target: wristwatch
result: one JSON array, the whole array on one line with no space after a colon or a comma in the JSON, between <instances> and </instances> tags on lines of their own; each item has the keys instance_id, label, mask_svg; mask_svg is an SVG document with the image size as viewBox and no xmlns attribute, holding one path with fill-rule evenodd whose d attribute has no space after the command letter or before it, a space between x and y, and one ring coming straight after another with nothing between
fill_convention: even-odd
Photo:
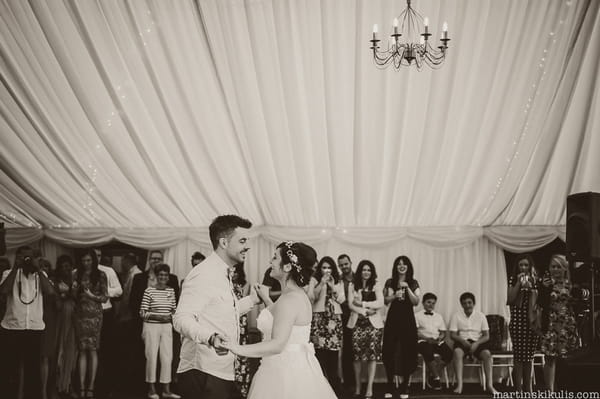
<instances>
[{"instance_id":1,"label":"wristwatch","mask_svg":"<svg viewBox=\"0 0 600 399\"><path fill-rule=\"evenodd\" d=\"M208 342L209 346L215 347L214 346L214 341L215 337L219 334L216 332L215 332L209 337Z\"/></svg>"}]
</instances>

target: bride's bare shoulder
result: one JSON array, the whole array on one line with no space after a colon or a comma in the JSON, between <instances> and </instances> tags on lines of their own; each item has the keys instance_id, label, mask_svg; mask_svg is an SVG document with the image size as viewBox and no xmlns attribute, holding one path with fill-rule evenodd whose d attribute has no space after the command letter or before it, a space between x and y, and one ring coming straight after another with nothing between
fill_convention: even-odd
<instances>
[{"instance_id":1,"label":"bride's bare shoulder","mask_svg":"<svg viewBox=\"0 0 600 399\"><path fill-rule=\"evenodd\" d=\"M291 309L299 309L306 302L307 298L305 293L303 291L299 292L293 292L287 293L279 297L273 306L273 311L275 312L283 310L287 311Z\"/></svg>"}]
</instances>

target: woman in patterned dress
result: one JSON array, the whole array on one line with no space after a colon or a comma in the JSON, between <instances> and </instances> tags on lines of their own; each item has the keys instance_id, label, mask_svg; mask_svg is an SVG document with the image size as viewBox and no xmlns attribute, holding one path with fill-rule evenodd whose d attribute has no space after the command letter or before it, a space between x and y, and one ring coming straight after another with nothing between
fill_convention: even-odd
<instances>
[{"instance_id":1,"label":"woman in patterned dress","mask_svg":"<svg viewBox=\"0 0 600 399\"><path fill-rule=\"evenodd\" d=\"M98 269L98 260L94 250L88 249L81 255L79 267L75 274L75 279L73 283L76 299L76 304L74 320L79 355L78 360L80 397L93 398L98 361L99 338L101 329L103 316L101 304L108 299L107 288L107 276ZM86 374L89 378L86 385Z\"/></svg>"},{"instance_id":2,"label":"woman in patterned dress","mask_svg":"<svg viewBox=\"0 0 600 399\"><path fill-rule=\"evenodd\" d=\"M340 390L340 380L338 372L338 358L342 340L342 312L341 305L345 300L344 290L335 261L330 256L325 256L319 261L314 275L309 282L308 296L311 301L313 309L313 318L311 326L311 339L316 351L316 356L328 381L337 394Z\"/></svg>"},{"instance_id":3,"label":"woman in patterned dress","mask_svg":"<svg viewBox=\"0 0 600 399\"><path fill-rule=\"evenodd\" d=\"M384 305L383 290L377 283L377 276L374 264L368 260L362 260L358 265L353 282L348 285L348 303L352 312L349 319L347 327L353 329L352 340L354 358L355 384L355 397L360 396L361 386L361 371L363 362L367 362L368 376L365 398L373 398L373 383L375 374L376 362L381 361L383 325L383 320L379 311Z\"/></svg>"},{"instance_id":4,"label":"woman in patterned dress","mask_svg":"<svg viewBox=\"0 0 600 399\"><path fill-rule=\"evenodd\" d=\"M514 365L513 374L513 379L516 391L524 390L528 392L532 392L532 383L531 379L533 355L538 346L539 336L534 330L535 317L532 311L538 295L536 283L537 275L532 257L527 254L522 254L517 257L513 272L509 279L507 298L507 303L510 307L510 320L509 329L513 346Z\"/></svg>"},{"instance_id":5,"label":"woman in patterned dress","mask_svg":"<svg viewBox=\"0 0 600 399\"><path fill-rule=\"evenodd\" d=\"M416 323L414 313L414 306L418 305L420 298L420 291L418 282L414 278L414 271L412 263L408 257L403 255L398 257L394 260L391 278L386 281L384 292L385 303L390 304L385 323L383 343L383 361L386 371L388 382L388 392L393 392L395 387L398 387L400 398L408 398L408 382L410 375L417 369L417 347L418 339Z\"/></svg>"},{"instance_id":6,"label":"woman in patterned dress","mask_svg":"<svg viewBox=\"0 0 600 399\"><path fill-rule=\"evenodd\" d=\"M577 335L575 318L570 303L572 285L570 279L568 263L564 255L553 255L551 259L548 272L544 275L540 288L540 301L546 313L547 321L542 328L542 334L541 348L546 358L544 369L544 375L548 391L554 391L555 370L557 358L565 358L569 352L577 347Z\"/></svg>"},{"instance_id":7,"label":"woman in patterned dress","mask_svg":"<svg viewBox=\"0 0 600 399\"><path fill-rule=\"evenodd\" d=\"M250 361L247 357L237 356L235 363L235 381L243 398L247 397L252 378ZM244 263L239 263L234 266L232 273L232 280L235 294L238 299L248 296L250 293L250 286L246 280L245 272L243 267ZM248 344L248 318L246 313L240 317L239 325L240 335L239 344L244 345Z\"/></svg>"}]
</instances>

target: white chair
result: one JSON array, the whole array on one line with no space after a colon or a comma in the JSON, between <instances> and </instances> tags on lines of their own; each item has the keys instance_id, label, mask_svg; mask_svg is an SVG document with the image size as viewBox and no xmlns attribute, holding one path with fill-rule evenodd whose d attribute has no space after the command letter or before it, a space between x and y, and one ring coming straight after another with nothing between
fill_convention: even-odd
<instances>
[{"instance_id":1,"label":"white chair","mask_svg":"<svg viewBox=\"0 0 600 399\"><path fill-rule=\"evenodd\" d=\"M514 364L514 360L512 350L512 344L511 339L509 334L506 343L506 351L492 353L492 372L494 367L507 367L508 371L508 377L506 382L506 386L514 386L512 375ZM496 360L501 360L501 363L496 363Z\"/></svg>"},{"instance_id":2,"label":"white chair","mask_svg":"<svg viewBox=\"0 0 600 399\"><path fill-rule=\"evenodd\" d=\"M463 361L463 369L466 367L477 367L478 369L480 380L480 384L483 390L485 390L486 384L486 380L483 363L478 360L479 359L474 358L473 361L467 361L466 358ZM453 384L456 383L456 376L454 372L453 380Z\"/></svg>"},{"instance_id":3,"label":"white chair","mask_svg":"<svg viewBox=\"0 0 600 399\"><path fill-rule=\"evenodd\" d=\"M541 367L545 366L545 355L542 353L535 353L533 357L532 358L531 377L533 385L537 385L536 381L535 370L535 366L541 366Z\"/></svg>"}]
</instances>

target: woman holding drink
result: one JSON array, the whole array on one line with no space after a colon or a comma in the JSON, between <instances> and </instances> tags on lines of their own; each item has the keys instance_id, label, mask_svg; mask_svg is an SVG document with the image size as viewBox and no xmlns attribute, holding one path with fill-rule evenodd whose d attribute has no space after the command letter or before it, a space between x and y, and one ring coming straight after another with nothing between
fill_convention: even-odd
<instances>
[{"instance_id":1,"label":"woman holding drink","mask_svg":"<svg viewBox=\"0 0 600 399\"><path fill-rule=\"evenodd\" d=\"M413 307L418 305L420 298L419 284L414 278L413 264L407 256L399 256L394 261L391 279L387 280L384 290L385 304L390 304L384 328L383 345L383 361L386 371L389 387L388 393L398 389L401 398L408 398L408 383L409 377L417 368L417 330Z\"/></svg>"}]
</instances>

